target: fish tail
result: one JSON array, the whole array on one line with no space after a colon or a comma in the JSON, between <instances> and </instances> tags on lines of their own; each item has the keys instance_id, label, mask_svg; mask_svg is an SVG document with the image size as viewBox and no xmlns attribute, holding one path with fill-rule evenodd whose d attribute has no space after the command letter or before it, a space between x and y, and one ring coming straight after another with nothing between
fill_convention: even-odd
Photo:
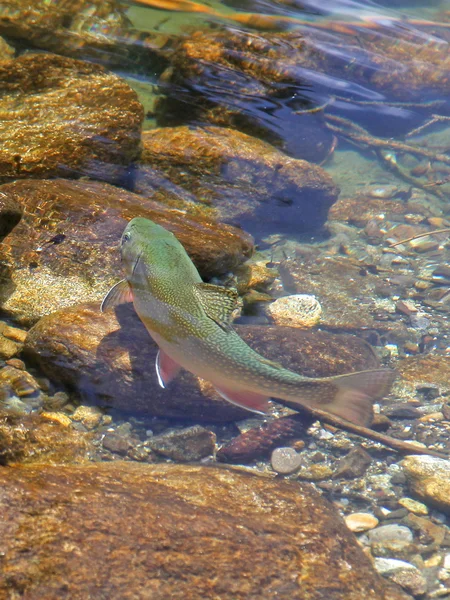
<instances>
[{"instance_id":1,"label":"fish tail","mask_svg":"<svg viewBox=\"0 0 450 600\"><path fill-rule=\"evenodd\" d=\"M326 378L320 378L302 381L297 384L295 398L291 393L288 399L280 401L295 409L296 404L325 411L337 416L357 425L369 427L373 417L373 403L388 394L396 376L396 372L388 369L375 369Z\"/></svg>"}]
</instances>

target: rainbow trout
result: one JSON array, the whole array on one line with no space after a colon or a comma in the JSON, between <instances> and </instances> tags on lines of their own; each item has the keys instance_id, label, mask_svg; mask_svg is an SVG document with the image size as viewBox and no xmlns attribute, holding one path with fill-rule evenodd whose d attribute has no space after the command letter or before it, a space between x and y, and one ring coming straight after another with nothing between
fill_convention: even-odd
<instances>
[{"instance_id":1,"label":"rainbow trout","mask_svg":"<svg viewBox=\"0 0 450 600\"><path fill-rule=\"evenodd\" d=\"M258 413L266 413L269 407L268 401L271 397L294 409L303 407L325 411L357 425L367 425L372 420L372 403L387 394L395 377L394 371L383 368L324 378L307 378L284 368L279 364L266 359L251 349L231 327L232 314L238 305L237 291L203 282L196 268L181 244L173 234L154 222L143 218L135 218L129 222L121 238L121 254L127 277L109 291L102 303L102 312L124 302L133 302L135 310L159 348L156 360L156 373L161 386L165 388L177 374L181 367L210 382L221 396L232 403Z\"/></svg>"}]
</instances>

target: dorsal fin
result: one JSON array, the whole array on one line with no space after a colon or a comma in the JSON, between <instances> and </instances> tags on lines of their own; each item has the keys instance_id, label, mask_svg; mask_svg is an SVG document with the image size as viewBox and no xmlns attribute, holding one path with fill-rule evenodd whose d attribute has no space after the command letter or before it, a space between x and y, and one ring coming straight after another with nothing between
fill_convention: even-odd
<instances>
[{"instance_id":1,"label":"dorsal fin","mask_svg":"<svg viewBox=\"0 0 450 600\"><path fill-rule=\"evenodd\" d=\"M206 283L196 283L193 287L194 293L208 317L215 321L221 327L225 330L229 329L232 321L232 314L239 306L239 297L236 290Z\"/></svg>"}]
</instances>

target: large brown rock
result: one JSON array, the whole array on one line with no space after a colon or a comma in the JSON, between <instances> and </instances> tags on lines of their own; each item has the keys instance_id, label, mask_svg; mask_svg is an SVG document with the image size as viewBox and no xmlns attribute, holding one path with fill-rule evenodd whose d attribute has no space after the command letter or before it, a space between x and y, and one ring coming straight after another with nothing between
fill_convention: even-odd
<instances>
[{"instance_id":1,"label":"large brown rock","mask_svg":"<svg viewBox=\"0 0 450 600\"><path fill-rule=\"evenodd\" d=\"M232 420L246 417L251 414L222 400L210 386L184 371L165 389L160 388L155 373L156 346L130 305L123 305L114 310L101 314L97 305L81 305L62 310L42 318L28 333L25 350L51 379L62 382L77 389L87 400L127 411L143 412L161 416L187 418L195 420L218 421ZM296 328L261 326L239 326L235 329L253 348L269 359L280 360L286 367L309 376L326 376L378 366L378 361L369 345L355 337L303 331Z\"/></svg>"},{"instance_id":2,"label":"large brown rock","mask_svg":"<svg viewBox=\"0 0 450 600\"><path fill-rule=\"evenodd\" d=\"M235 130L218 127L207 127L195 128L182 126L159 128L143 133L143 151L141 161L135 175L135 191L157 198L161 190L166 194L176 185L174 195L182 196L188 192L205 204L215 207L221 219L241 226L255 235L261 236L268 233L287 231L296 232L318 228L325 222L329 208L337 198L339 191L330 176L320 167L301 160L289 158L269 144Z\"/></svg>"},{"instance_id":3,"label":"large brown rock","mask_svg":"<svg viewBox=\"0 0 450 600\"><path fill-rule=\"evenodd\" d=\"M0 180L34 177L48 177L87 174L95 175L97 178L116 182L122 179L127 165L138 156L140 148L140 129L144 118L143 109L135 93L124 80L104 70L101 66L54 55L41 53L24 55L18 58L0 62L0 108L2 115L2 127L0 135Z\"/></svg>"},{"instance_id":4,"label":"large brown rock","mask_svg":"<svg viewBox=\"0 0 450 600\"><path fill-rule=\"evenodd\" d=\"M5 203L22 206L26 214L0 246L0 265L5 282L0 288L0 302L4 310L12 314L16 320L28 323L34 322L41 316L62 307L85 301L100 301L109 288L123 276L118 246L122 233L129 219L138 216L149 218L174 231L205 278L229 272L251 254L253 247L251 237L240 230L197 216L188 217L184 212L169 209L160 204L107 184L94 182L57 179L47 181L27 180L0 186L0 212ZM18 214L11 209L13 216Z\"/></svg>"},{"instance_id":5,"label":"large brown rock","mask_svg":"<svg viewBox=\"0 0 450 600\"><path fill-rule=\"evenodd\" d=\"M2 553L0 591L1 598L25 597L29 600L47 600L97 598L122 599L245 600L264 599L293 600L408 600L409 596L388 584L378 575L333 507L319 496L310 485L269 479L231 470L197 466L151 465L117 462L72 466L35 466L4 468L0 471L1 498L0 549Z\"/></svg>"},{"instance_id":6,"label":"large brown rock","mask_svg":"<svg viewBox=\"0 0 450 600\"><path fill-rule=\"evenodd\" d=\"M88 59L124 68L126 62L146 53L147 63L152 59L152 50L156 50L166 41L167 37L147 32L145 36L141 34L137 44L136 33L126 15L124 4L116 0L67 0L50 3L46 0L2 0L0 4L0 34L22 44L77 58Z\"/></svg>"}]
</instances>

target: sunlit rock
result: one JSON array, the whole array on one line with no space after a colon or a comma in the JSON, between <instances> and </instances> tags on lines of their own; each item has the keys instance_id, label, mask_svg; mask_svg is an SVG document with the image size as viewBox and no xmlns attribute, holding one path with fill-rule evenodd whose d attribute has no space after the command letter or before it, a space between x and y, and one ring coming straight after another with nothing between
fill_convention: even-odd
<instances>
[{"instance_id":1,"label":"sunlit rock","mask_svg":"<svg viewBox=\"0 0 450 600\"><path fill-rule=\"evenodd\" d=\"M269 144L233 129L218 127L196 127L179 126L153 129L144 133L142 158L135 172L135 191L156 199L160 191L172 193L174 197L186 195L215 209L222 220L238 225L258 236L275 232L296 232L317 229L325 222L329 207L336 201L339 191L332 179L322 168L302 160L290 158Z\"/></svg>"},{"instance_id":2,"label":"sunlit rock","mask_svg":"<svg viewBox=\"0 0 450 600\"><path fill-rule=\"evenodd\" d=\"M0 134L0 182L17 178L93 175L100 179L118 183L124 176L126 166L140 154L140 130L144 116L142 107L135 93L125 81L98 65L45 53L23 55L16 59L0 61L0 72L2 127Z\"/></svg>"},{"instance_id":3,"label":"sunlit rock","mask_svg":"<svg viewBox=\"0 0 450 600\"><path fill-rule=\"evenodd\" d=\"M110 185L96 182L57 179L52 181L29 180L6 184L0 187L0 201L7 199L24 208L26 214L0 246L0 269L4 280L0 289L0 300L3 310L13 315L16 320L31 324L44 314L84 301L100 301L111 286L123 277L119 248L120 237L128 221L137 216L149 218L168 228L175 233L205 278L226 273L237 266L251 254L253 247L251 236L242 231L200 216L189 216L179 210L172 210L159 203L148 200Z\"/></svg>"},{"instance_id":4,"label":"sunlit rock","mask_svg":"<svg viewBox=\"0 0 450 600\"><path fill-rule=\"evenodd\" d=\"M76 466L30 466L0 470L1 514L0 534L3 568L9 575L0 579L0 594L7 598L18 589L29 599L60 597L62 588L68 597L84 597L106 595L110 598L140 597L197 599L276 598L280 600L361 600L409 600L409 596L392 587L379 576L334 508L309 485L270 479L227 469L180 465L151 465L117 461Z\"/></svg>"},{"instance_id":5,"label":"sunlit rock","mask_svg":"<svg viewBox=\"0 0 450 600\"><path fill-rule=\"evenodd\" d=\"M44 317L30 330L26 342L26 352L34 359L49 378L76 388L85 400L127 411L207 421L224 421L248 417L251 413L235 406L220 398L210 385L200 384L199 380L184 370L165 390L159 386L155 371L157 347L130 305L119 306L116 310L100 313L98 305L81 305L65 309ZM379 363L369 344L353 336L327 334L323 332L311 333L297 328L241 325L235 329L251 347L270 360L278 360L287 368L307 376L327 376L377 367Z\"/></svg>"}]
</instances>

